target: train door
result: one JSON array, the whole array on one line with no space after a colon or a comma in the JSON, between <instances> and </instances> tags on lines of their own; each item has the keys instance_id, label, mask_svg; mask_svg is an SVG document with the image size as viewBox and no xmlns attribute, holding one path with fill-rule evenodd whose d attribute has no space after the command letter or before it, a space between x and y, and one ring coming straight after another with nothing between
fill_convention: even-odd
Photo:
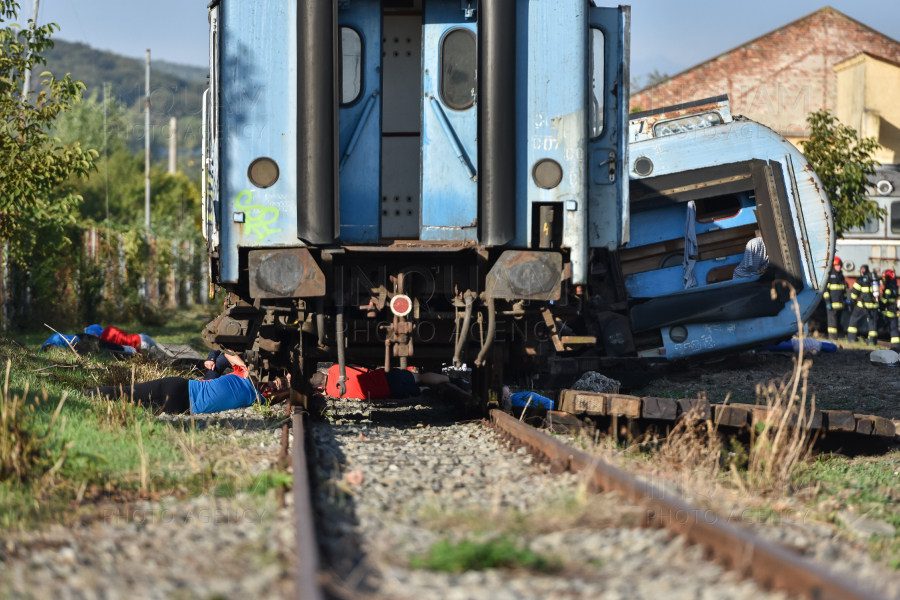
<instances>
[{"instance_id":1,"label":"train door","mask_svg":"<svg viewBox=\"0 0 900 600\"><path fill-rule=\"evenodd\" d=\"M589 230L591 247L603 247L613 250L629 242L629 182L628 165L629 85L630 7L606 8L590 9L588 37L588 105L590 116L588 125L589 139Z\"/></svg>"},{"instance_id":2,"label":"train door","mask_svg":"<svg viewBox=\"0 0 900 600\"><path fill-rule=\"evenodd\" d=\"M380 198L378 184L381 165L381 93L381 8L378 0L350 2L338 12L338 42L340 50L339 74L340 212L340 242L373 242L379 239Z\"/></svg>"},{"instance_id":3,"label":"train door","mask_svg":"<svg viewBox=\"0 0 900 600\"><path fill-rule=\"evenodd\" d=\"M419 235L420 213L420 178L421 100L422 0L395 0L384 2L381 57L383 64L383 96L381 146L383 159L381 174L381 237L387 239L417 239Z\"/></svg>"},{"instance_id":4,"label":"train door","mask_svg":"<svg viewBox=\"0 0 900 600\"><path fill-rule=\"evenodd\" d=\"M423 91L420 95L422 122L421 154L422 158L422 200L421 239L445 241L475 241L477 237L477 142L476 67L477 63L476 14L469 6L476 4L452 0L426 0L424 4L423 57L421 68Z\"/></svg>"}]
</instances>

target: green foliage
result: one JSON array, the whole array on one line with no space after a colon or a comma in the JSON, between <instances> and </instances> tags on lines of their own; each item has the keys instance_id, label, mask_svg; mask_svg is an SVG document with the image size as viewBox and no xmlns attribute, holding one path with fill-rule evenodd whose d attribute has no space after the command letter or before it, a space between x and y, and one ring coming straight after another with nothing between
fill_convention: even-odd
<instances>
[{"instance_id":1,"label":"green foliage","mask_svg":"<svg viewBox=\"0 0 900 600\"><path fill-rule=\"evenodd\" d=\"M66 225L74 221L74 210L81 198L67 184L72 177L85 177L95 168L96 150L87 150L77 143L68 147L49 133L60 114L70 110L81 98L84 85L67 75L60 81L49 72L36 70L46 62L41 54L54 46L50 35L59 28L54 23L38 27L30 20L28 28L24 29L13 23L6 23L0 32L0 166L0 240L9 243L11 257L23 261L36 240L35 225L44 224ZM24 74L29 70L41 78L40 92L23 95ZM19 7L15 0L0 0L0 20L5 22L16 17Z\"/></svg>"},{"instance_id":2,"label":"green foliage","mask_svg":"<svg viewBox=\"0 0 900 600\"><path fill-rule=\"evenodd\" d=\"M123 226L142 228L145 216L145 168L143 156L133 154L124 147L109 155L108 161L98 160L99 170L86 179L78 182L77 188L84 201L80 208L83 219L100 223L106 220L106 191L105 176L108 168L109 186L109 212L111 222ZM169 174L162 166L154 165L151 169L151 222L154 234L161 235L187 234L191 230L200 231L200 194L199 181L191 180L183 173Z\"/></svg>"},{"instance_id":3,"label":"green foliage","mask_svg":"<svg viewBox=\"0 0 900 600\"><path fill-rule=\"evenodd\" d=\"M134 153L143 148L145 64L144 60L122 56L108 51L95 49L83 43L59 41L54 49L46 54L47 67L54 72L71 72L84 81L88 94L99 92L98 98L102 101L104 84L108 85L109 97L116 99L127 120L118 127L111 123L110 132L124 141ZM153 60L151 66L151 108L152 148L155 156L168 145L167 130L169 118L175 116L179 121L179 148L187 150L198 149L201 144L201 112L203 91L207 88L206 77L209 71L205 68L179 65Z\"/></svg>"},{"instance_id":4,"label":"green foliage","mask_svg":"<svg viewBox=\"0 0 900 600\"><path fill-rule=\"evenodd\" d=\"M856 130L841 123L827 110L819 110L808 115L807 120L811 136L803 145L804 154L822 181L836 214L835 223L836 232L840 237L846 230L856 227L861 227L874 218L882 219L886 212L878 207L876 202L867 199L868 175L874 175L878 163L872 155L880 146L874 138L860 139Z\"/></svg>"},{"instance_id":5,"label":"green foliage","mask_svg":"<svg viewBox=\"0 0 900 600\"><path fill-rule=\"evenodd\" d=\"M432 570L460 573L471 570L482 570L490 568L525 568L538 571L546 571L550 569L550 562L541 556L525 548L521 548L508 538L502 536L496 539L480 542L466 540L456 543L445 540L435 543L425 557L416 557L411 562L412 568L426 568Z\"/></svg>"},{"instance_id":6,"label":"green foliage","mask_svg":"<svg viewBox=\"0 0 900 600\"><path fill-rule=\"evenodd\" d=\"M130 120L125 108L114 98L108 98L104 106L101 90L94 89L88 98L76 104L66 113L60 116L55 125L55 134L65 145L73 145L79 143L84 147L95 148L101 156L113 154L126 148L125 139L121 132L125 131ZM108 134L104 137L104 120L106 124Z\"/></svg>"}]
</instances>

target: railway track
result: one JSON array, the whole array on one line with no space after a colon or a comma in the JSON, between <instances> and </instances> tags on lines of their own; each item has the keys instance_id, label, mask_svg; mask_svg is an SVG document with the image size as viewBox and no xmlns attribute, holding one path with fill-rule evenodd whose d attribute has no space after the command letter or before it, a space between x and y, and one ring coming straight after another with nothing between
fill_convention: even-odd
<instances>
[{"instance_id":1,"label":"railway track","mask_svg":"<svg viewBox=\"0 0 900 600\"><path fill-rule=\"evenodd\" d=\"M729 588L728 597L764 598L769 591L777 597L796 597L814 600L873 600L882 596L864 589L784 547L764 539L747 530L721 521L713 511L697 508L679 499L665 497L653 490L650 485L619 469L519 421L500 411L494 409L487 420L453 436L476 439L488 434L507 447L503 450L518 457L527 450L543 468L543 473L567 471L570 478L561 480L562 485L573 485L573 473L593 491L618 496L618 502L640 507L637 525L651 537L654 531L675 533L677 546L659 551L669 562L663 567L653 567L653 553L638 556L639 563L649 572L664 568L678 569L674 556L690 555L684 560L710 561L733 572L734 581L752 579L758 587L740 594ZM311 470L317 468L309 458L316 456L308 416L297 409L293 414L292 460L296 484L293 489L296 525L297 555L295 576L297 600L317 600L329 597L371 597L366 592L350 591L335 583L339 577L325 575L316 540L317 519L309 479ZM374 424L364 429L350 428L338 442L343 444L341 452L352 452L355 438L389 447L388 427L378 427ZM440 574L428 574L429 578L456 585L486 580L482 576L442 579ZM405 580L418 585L420 598L424 578L401 574L394 582L394 593ZM399 471L397 455L391 454L379 462L390 462L388 471ZM577 593L581 588L565 589L566 597L591 597L589 584L584 595ZM628 565L604 565L608 578L617 570L628 570ZM654 545L665 546L672 536L649 538ZM361 461L356 457L354 466L370 467L376 463ZM427 436L419 423L419 429L412 432L419 437ZM366 433L374 438L383 434L386 440L368 440ZM414 436L406 446L417 446L419 440ZM435 462L419 453L418 458L429 464ZM475 468L484 470L487 463L475 463ZM712 577L710 585L719 585L719 579ZM463 467L473 462L463 456ZM385 590L371 590L376 594L381 596ZM703 569L690 564L687 570ZM526 586L537 586L533 578ZM403 422L401 426L411 428L411 423ZM357 583L366 576L354 576ZM721 591L716 597L726 597Z\"/></svg>"}]
</instances>

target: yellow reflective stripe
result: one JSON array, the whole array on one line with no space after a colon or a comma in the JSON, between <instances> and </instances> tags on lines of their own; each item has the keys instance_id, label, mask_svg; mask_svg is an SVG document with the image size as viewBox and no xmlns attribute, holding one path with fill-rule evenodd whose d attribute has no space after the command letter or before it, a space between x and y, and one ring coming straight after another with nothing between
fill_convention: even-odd
<instances>
[{"instance_id":1,"label":"yellow reflective stripe","mask_svg":"<svg viewBox=\"0 0 900 600\"><path fill-rule=\"evenodd\" d=\"M831 290L841 290L846 289L846 285L844 284L828 284L827 288Z\"/></svg>"},{"instance_id":2,"label":"yellow reflective stripe","mask_svg":"<svg viewBox=\"0 0 900 600\"><path fill-rule=\"evenodd\" d=\"M872 338L877 336L878 335L876 331L869 331L868 336L868 337Z\"/></svg>"},{"instance_id":3,"label":"yellow reflective stripe","mask_svg":"<svg viewBox=\"0 0 900 600\"><path fill-rule=\"evenodd\" d=\"M832 303L832 309L836 310L840 310L843 309L843 305L842 303L834 302L836 303Z\"/></svg>"},{"instance_id":4,"label":"yellow reflective stripe","mask_svg":"<svg viewBox=\"0 0 900 600\"><path fill-rule=\"evenodd\" d=\"M830 299L830 294L827 290L824 295L824 298L828 299L829 297Z\"/></svg>"},{"instance_id":5,"label":"yellow reflective stripe","mask_svg":"<svg viewBox=\"0 0 900 600\"><path fill-rule=\"evenodd\" d=\"M859 330L855 327L851 326L847 328L848 333L857 333L858 331Z\"/></svg>"},{"instance_id":6,"label":"yellow reflective stripe","mask_svg":"<svg viewBox=\"0 0 900 600\"><path fill-rule=\"evenodd\" d=\"M858 290L862 288L858 282L855 282L853 286L853 289Z\"/></svg>"},{"instance_id":7,"label":"yellow reflective stripe","mask_svg":"<svg viewBox=\"0 0 900 600\"><path fill-rule=\"evenodd\" d=\"M838 329L834 327L828 327L827 329L828 333L838 333Z\"/></svg>"}]
</instances>

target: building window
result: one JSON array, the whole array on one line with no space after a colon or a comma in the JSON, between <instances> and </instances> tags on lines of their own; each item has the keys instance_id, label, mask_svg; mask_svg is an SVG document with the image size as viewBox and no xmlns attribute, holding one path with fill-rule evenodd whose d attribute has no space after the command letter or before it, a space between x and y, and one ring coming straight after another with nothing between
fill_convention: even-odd
<instances>
[{"instance_id":1,"label":"building window","mask_svg":"<svg viewBox=\"0 0 900 600\"><path fill-rule=\"evenodd\" d=\"M862 234L866 234L877 233L879 227L877 218L872 218L862 227L855 227L847 229L847 233ZM893 207L892 209L892 223L893 221Z\"/></svg>"},{"instance_id":2,"label":"building window","mask_svg":"<svg viewBox=\"0 0 900 600\"><path fill-rule=\"evenodd\" d=\"M605 63L605 36L599 29L591 28L591 50L590 61L591 85L590 89L591 99L590 126L590 138L598 138L603 131L604 87Z\"/></svg>"},{"instance_id":3,"label":"building window","mask_svg":"<svg viewBox=\"0 0 900 600\"><path fill-rule=\"evenodd\" d=\"M362 40L360 35L355 29L345 26L340 28L341 38L341 53L342 57L341 68L341 105L350 105L359 100L363 90L363 72L362 68L363 58Z\"/></svg>"},{"instance_id":4,"label":"building window","mask_svg":"<svg viewBox=\"0 0 900 600\"><path fill-rule=\"evenodd\" d=\"M891 234L900 234L900 201L895 201L891 203L890 214L890 218Z\"/></svg>"},{"instance_id":5,"label":"building window","mask_svg":"<svg viewBox=\"0 0 900 600\"><path fill-rule=\"evenodd\" d=\"M465 110L473 106L476 83L477 50L475 36L469 29L461 28L451 30L445 35L441 48L441 71L440 92L441 98L445 105L455 110Z\"/></svg>"}]
</instances>

